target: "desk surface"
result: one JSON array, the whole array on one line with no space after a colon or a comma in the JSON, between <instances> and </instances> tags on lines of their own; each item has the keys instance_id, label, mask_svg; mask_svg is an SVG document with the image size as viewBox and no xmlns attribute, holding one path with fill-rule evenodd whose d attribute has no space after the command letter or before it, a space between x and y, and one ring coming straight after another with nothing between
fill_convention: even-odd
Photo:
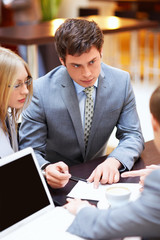
<instances>
[{"instance_id":1,"label":"desk surface","mask_svg":"<svg viewBox=\"0 0 160 240\"><path fill-rule=\"evenodd\" d=\"M136 162L133 168L134 170L143 168L147 165L154 164L160 164L160 154L156 149L154 145L153 141L148 141L150 142L145 143L145 149L142 154L140 159ZM95 159L95 160L92 161L70 167L70 172L72 175L84 178L88 178L91 173L95 168L95 167L106 159L106 156ZM66 202L66 196L71 190L75 185L76 183L72 181L69 181L69 182L64 188L60 189L50 189L51 194L54 201L57 205L64 205ZM139 181L139 177L134 177L136 178L122 178L121 177L120 182L131 183L138 183ZM96 201L93 201L94 204L96 204Z\"/></svg>"},{"instance_id":2,"label":"desk surface","mask_svg":"<svg viewBox=\"0 0 160 240\"><path fill-rule=\"evenodd\" d=\"M11 27L0 27L0 44L3 44L20 45L18 44L27 45L37 44L36 45L42 44L46 44L53 41L54 39L54 35L57 28L60 24L64 22L65 19L57 19L50 21L41 23L18 26L18 25ZM90 17L86 17L86 19L91 20L93 20L98 23L104 34L114 33L128 31L144 29L149 28L154 28L158 27L158 22L154 21L145 20L141 21L133 19L129 19L116 17L94 16L88 16Z\"/></svg>"}]
</instances>

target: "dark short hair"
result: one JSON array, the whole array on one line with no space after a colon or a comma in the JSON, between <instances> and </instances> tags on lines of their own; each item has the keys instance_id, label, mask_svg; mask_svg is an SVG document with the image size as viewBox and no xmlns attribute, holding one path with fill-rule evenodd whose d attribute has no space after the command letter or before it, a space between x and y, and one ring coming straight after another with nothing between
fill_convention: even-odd
<instances>
[{"instance_id":1,"label":"dark short hair","mask_svg":"<svg viewBox=\"0 0 160 240\"><path fill-rule=\"evenodd\" d=\"M158 86L154 91L151 96L150 101L150 110L151 114L155 117L158 122L160 123L160 86Z\"/></svg>"},{"instance_id":2,"label":"dark short hair","mask_svg":"<svg viewBox=\"0 0 160 240\"><path fill-rule=\"evenodd\" d=\"M56 31L55 36L55 46L59 57L65 62L66 55L69 54L73 56L76 55L80 55L88 51L89 51L92 46L96 47L99 52L101 51L103 45L104 39L104 37L102 31L98 25L93 21L89 21L85 19L78 19L70 18L72 19L68 19L63 23L60 26Z\"/></svg>"}]
</instances>

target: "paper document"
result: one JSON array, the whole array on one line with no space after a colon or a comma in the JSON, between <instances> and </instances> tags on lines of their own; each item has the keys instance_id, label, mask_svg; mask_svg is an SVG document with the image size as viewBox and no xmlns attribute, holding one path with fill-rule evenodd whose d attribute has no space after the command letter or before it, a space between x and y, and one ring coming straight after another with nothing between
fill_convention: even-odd
<instances>
[{"instance_id":1,"label":"paper document","mask_svg":"<svg viewBox=\"0 0 160 240\"><path fill-rule=\"evenodd\" d=\"M130 200L134 200L138 198L140 194L139 188L140 190L141 186L141 185L137 183L119 183L113 184L99 185L98 189L95 189L93 185L93 183L87 183L80 181L79 181L70 192L68 195L68 197L84 199L89 200L94 200L99 201L104 199L105 197L105 192L108 187L116 185L116 186L120 186L127 187L131 190L131 195Z\"/></svg>"}]
</instances>

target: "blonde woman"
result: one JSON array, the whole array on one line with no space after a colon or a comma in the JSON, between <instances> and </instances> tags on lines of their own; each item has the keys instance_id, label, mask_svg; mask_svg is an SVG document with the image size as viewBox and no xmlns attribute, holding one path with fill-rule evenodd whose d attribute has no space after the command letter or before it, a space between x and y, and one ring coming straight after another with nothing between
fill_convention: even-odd
<instances>
[{"instance_id":1,"label":"blonde woman","mask_svg":"<svg viewBox=\"0 0 160 240\"><path fill-rule=\"evenodd\" d=\"M17 130L17 121L24 107L28 105L32 96L33 87L32 84L32 78L28 66L24 60L12 51L6 48L0 47L0 158L13 153L13 152L18 151Z\"/></svg>"},{"instance_id":2,"label":"blonde woman","mask_svg":"<svg viewBox=\"0 0 160 240\"><path fill-rule=\"evenodd\" d=\"M20 114L24 108L28 105L31 99L32 95L33 88L32 79L28 66L25 61L16 54L10 50L2 47L0 47L0 158L8 155L14 153L12 152L18 151L17 132L17 121L19 118ZM52 178L47 178L48 183L52 182L52 187L56 188L63 187L66 185L71 175L70 175L68 171L68 167L65 163L61 162L57 162L51 166L52 172ZM54 181L51 179L54 178Z\"/></svg>"}]
</instances>

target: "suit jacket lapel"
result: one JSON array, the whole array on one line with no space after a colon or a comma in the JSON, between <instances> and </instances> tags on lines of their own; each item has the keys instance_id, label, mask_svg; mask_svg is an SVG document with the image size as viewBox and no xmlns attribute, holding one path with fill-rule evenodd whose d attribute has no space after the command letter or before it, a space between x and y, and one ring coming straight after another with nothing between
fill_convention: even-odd
<instances>
[{"instance_id":1,"label":"suit jacket lapel","mask_svg":"<svg viewBox=\"0 0 160 240\"><path fill-rule=\"evenodd\" d=\"M77 138L79 142L79 145L84 159L85 151L84 138L84 134L82 125L78 101L75 89L72 79L68 75L62 83L61 81L61 91L62 97L67 108L73 123L75 132L76 132Z\"/></svg>"},{"instance_id":2,"label":"suit jacket lapel","mask_svg":"<svg viewBox=\"0 0 160 240\"><path fill-rule=\"evenodd\" d=\"M9 116L7 119L8 123L8 129L10 137L11 146L14 151L14 152L18 151L18 146L17 137L17 133L15 127L15 123L14 125L13 118L12 120Z\"/></svg>"},{"instance_id":3,"label":"suit jacket lapel","mask_svg":"<svg viewBox=\"0 0 160 240\"><path fill-rule=\"evenodd\" d=\"M15 124L14 127L12 125L11 130L11 135L12 147L15 153L16 152L18 151L18 147L17 134L15 127Z\"/></svg>"}]
</instances>

